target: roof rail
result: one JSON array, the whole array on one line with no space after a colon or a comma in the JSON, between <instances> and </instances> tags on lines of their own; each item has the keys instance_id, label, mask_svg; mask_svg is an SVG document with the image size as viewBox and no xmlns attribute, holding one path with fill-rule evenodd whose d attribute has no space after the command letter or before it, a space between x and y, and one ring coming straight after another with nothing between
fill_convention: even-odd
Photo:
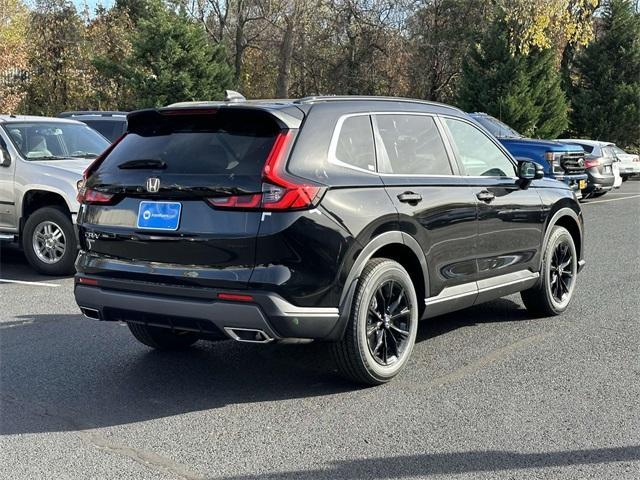
<instances>
[{"instance_id":1,"label":"roof rail","mask_svg":"<svg viewBox=\"0 0 640 480\"><path fill-rule=\"evenodd\" d=\"M437 102L402 97L380 96L366 96L346 95L334 96L329 95L325 96L312 96L304 97L294 101L292 103L303 104L310 104L323 102L342 101L388 101L420 104L438 106L452 109L453 110L460 111L457 107Z\"/></svg>"}]
</instances>

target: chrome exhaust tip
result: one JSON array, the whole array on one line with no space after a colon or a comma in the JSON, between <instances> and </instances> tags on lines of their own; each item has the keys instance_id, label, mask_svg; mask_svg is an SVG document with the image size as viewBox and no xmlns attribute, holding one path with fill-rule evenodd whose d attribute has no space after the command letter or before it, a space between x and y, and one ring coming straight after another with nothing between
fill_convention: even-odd
<instances>
[{"instance_id":1,"label":"chrome exhaust tip","mask_svg":"<svg viewBox=\"0 0 640 480\"><path fill-rule=\"evenodd\" d=\"M101 319L99 310L91 308L85 307L80 307L81 311L85 317L92 319L100 320Z\"/></svg>"},{"instance_id":2,"label":"chrome exhaust tip","mask_svg":"<svg viewBox=\"0 0 640 480\"><path fill-rule=\"evenodd\" d=\"M258 343L263 344L272 342L274 339L262 330L258 329L231 327L223 327L228 336L234 340L239 342L252 343Z\"/></svg>"}]
</instances>

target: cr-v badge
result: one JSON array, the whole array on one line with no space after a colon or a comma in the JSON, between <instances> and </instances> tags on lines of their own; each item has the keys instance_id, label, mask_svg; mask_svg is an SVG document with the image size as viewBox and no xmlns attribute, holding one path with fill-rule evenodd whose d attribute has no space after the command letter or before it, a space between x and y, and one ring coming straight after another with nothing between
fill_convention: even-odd
<instances>
[{"instance_id":1,"label":"cr-v badge","mask_svg":"<svg viewBox=\"0 0 640 480\"><path fill-rule=\"evenodd\" d=\"M156 193L159 191L160 187L160 179L156 177L151 177L147 179L146 184L146 190L150 193Z\"/></svg>"}]
</instances>

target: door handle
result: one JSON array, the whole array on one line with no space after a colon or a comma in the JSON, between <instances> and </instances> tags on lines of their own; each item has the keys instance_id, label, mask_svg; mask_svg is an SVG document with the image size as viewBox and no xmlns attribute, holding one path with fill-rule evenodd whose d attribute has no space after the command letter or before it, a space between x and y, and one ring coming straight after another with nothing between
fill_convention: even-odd
<instances>
[{"instance_id":1,"label":"door handle","mask_svg":"<svg viewBox=\"0 0 640 480\"><path fill-rule=\"evenodd\" d=\"M488 203L489 203L494 200L495 196L492 192L485 190L482 191L476 194L477 198L482 201Z\"/></svg>"},{"instance_id":2,"label":"door handle","mask_svg":"<svg viewBox=\"0 0 640 480\"><path fill-rule=\"evenodd\" d=\"M422 201L422 196L419 194L412 192L408 191L398 195L397 198L398 198L400 202L412 204L416 204Z\"/></svg>"}]
</instances>

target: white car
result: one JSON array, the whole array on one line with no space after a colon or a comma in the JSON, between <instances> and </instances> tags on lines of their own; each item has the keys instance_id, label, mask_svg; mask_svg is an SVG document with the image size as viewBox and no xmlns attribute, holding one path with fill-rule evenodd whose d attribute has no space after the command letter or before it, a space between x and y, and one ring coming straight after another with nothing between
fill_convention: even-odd
<instances>
[{"instance_id":1,"label":"white car","mask_svg":"<svg viewBox=\"0 0 640 480\"><path fill-rule=\"evenodd\" d=\"M626 152L615 144L613 148L614 153L619 161L620 174L624 182L631 176L640 176L640 156L637 154L631 154Z\"/></svg>"}]
</instances>

